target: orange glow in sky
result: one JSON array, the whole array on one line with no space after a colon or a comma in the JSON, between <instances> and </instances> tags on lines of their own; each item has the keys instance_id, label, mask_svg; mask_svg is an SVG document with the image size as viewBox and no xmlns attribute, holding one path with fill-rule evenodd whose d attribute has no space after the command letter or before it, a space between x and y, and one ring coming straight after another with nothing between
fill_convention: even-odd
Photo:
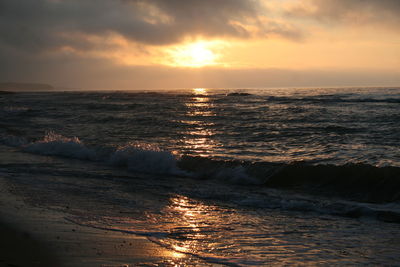
<instances>
[{"instance_id":1,"label":"orange glow in sky","mask_svg":"<svg viewBox=\"0 0 400 267\"><path fill-rule=\"evenodd\" d=\"M5 13L0 30L0 53L3 57L0 63L1 74L9 80L21 81L30 80L62 85L62 87L103 89L116 88L194 88L199 87L220 88L332 86L398 86L400 79L400 15L400 6L394 3L399 0L375 1L343 0L249 0L121 1L107 1L27 0L23 2L9 0L1 2ZM32 11L26 13L26 2L32 2ZM24 31L19 28L23 23Z\"/></svg>"},{"instance_id":2,"label":"orange glow in sky","mask_svg":"<svg viewBox=\"0 0 400 267\"><path fill-rule=\"evenodd\" d=\"M168 65L180 67L192 67L196 68L201 67L217 64L217 60L220 56L215 52L217 45L215 42L198 41L193 43L189 43L172 48L168 52L170 56L171 60Z\"/></svg>"}]
</instances>

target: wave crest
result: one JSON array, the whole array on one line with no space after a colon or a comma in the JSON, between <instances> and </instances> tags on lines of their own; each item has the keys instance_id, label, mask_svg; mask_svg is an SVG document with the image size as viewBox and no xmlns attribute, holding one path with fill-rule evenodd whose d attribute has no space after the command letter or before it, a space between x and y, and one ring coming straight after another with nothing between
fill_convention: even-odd
<instances>
[{"instance_id":1,"label":"wave crest","mask_svg":"<svg viewBox=\"0 0 400 267\"><path fill-rule=\"evenodd\" d=\"M44 155L48 155L61 156L71 158L91 160L96 160L96 152L88 148L76 137L69 138L55 133L51 131L45 134L43 139L29 144L24 147L24 151L32 153Z\"/></svg>"},{"instance_id":2,"label":"wave crest","mask_svg":"<svg viewBox=\"0 0 400 267\"><path fill-rule=\"evenodd\" d=\"M137 144L131 143L124 146L119 147L110 157L109 161L112 165L117 166L124 166L131 170L146 173L168 174L181 175L186 174L177 167L177 161L174 155L167 151L163 151L156 147L150 145L142 144Z\"/></svg>"},{"instance_id":3,"label":"wave crest","mask_svg":"<svg viewBox=\"0 0 400 267\"><path fill-rule=\"evenodd\" d=\"M255 162L232 160L220 160L209 158L186 156L177 157L172 153L151 145L130 143L116 149L112 148L105 149L104 147L88 148L76 137L69 138L49 131L42 140L29 143L25 138L9 136L0 138L1 143L11 146L19 147L27 152L44 155L58 156L79 159L95 161L115 166L119 166L135 172L181 176L202 179L215 179L232 184L247 185L262 185L266 187L298 191L313 195L322 195L343 198L362 202L387 203L400 201L400 167L380 167L364 164L326 165L316 165L305 162L288 163Z\"/></svg>"}]
</instances>

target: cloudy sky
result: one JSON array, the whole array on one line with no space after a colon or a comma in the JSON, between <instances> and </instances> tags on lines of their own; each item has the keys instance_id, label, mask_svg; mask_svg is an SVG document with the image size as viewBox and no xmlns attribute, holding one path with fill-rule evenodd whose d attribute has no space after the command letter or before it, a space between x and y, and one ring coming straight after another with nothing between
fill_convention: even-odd
<instances>
[{"instance_id":1,"label":"cloudy sky","mask_svg":"<svg viewBox=\"0 0 400 267\"><path fill-rule=\"evenodd\" d=\"M62 87L93 89L178 88L189 87L284 87L333 86L400 86L400 0L160 0L0 0L0 82L43 82Z\"/></svg>"}]
</instances>

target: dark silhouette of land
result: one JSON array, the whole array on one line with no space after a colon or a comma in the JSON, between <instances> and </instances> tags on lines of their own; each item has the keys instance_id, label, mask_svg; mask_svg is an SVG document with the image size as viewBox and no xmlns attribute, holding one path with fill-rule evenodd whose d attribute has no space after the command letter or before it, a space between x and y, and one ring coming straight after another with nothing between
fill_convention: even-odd
<instances>
[{"instance_id":1,"label":"dark silhouette of land","mask_svg":"<svg viewBox=\"0 0 400 267\"><path fill-rule=\"evenodd\" d=\"M0 94L8 93L9 92L28 91L49 91L54 90L54 87L50 85L46 84L38 83L23 83L11 82L8 82L4 83L0 83Z\"/></svg>"}]
</instances>

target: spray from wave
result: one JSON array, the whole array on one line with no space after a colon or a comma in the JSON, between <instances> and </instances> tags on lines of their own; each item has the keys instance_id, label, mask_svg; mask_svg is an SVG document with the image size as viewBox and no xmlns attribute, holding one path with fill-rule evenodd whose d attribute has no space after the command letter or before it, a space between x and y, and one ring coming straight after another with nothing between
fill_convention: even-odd
<instances>
[{"instance_id":1,"label":"spray from wave","mask_svg":"<svg viewBox=\"0 0 400 267\"><path fill-rule=\"evenodd\" d=\"M130 143L110 150L104 147L88 147L77 137L66 137L57 133L50 131L40 140L29 142L24 138L20 137L12 136L3 137L0 141L5 145L22 148L23 151L35 154L50 156L55 156L76 159L103 162L112 166L123 167L131 171L156 174L166 174L184 176L191 175L177 167L177 157L168 151L164 151L155 146L146 144Z\"/></svg>"},{"instance_id":2,"label":"spray from wave","mask_svg":"<svg viewBox=\"0 0 400 267\"><path fill-rule=\"evenodd\" d=\"M172 153L165 151L160 150L159 148L154 146L141 144L129 143L129 144L119 147L116 151L112 153L108 161L111 165L116 166L121 166L125 167L130 170L135 171L147 173L167 174L180 175L187 175L187 173L181 170L177 166L177 160Z\"/></svg>"},{"instance_id":3,"label":"spray from wave","mask_svg":"<svg viewBox=\"0 0 400 267\"><path fill-rule=\"evenodd\" d=\"M86 147L77 137L69 138L55 133L51 131L45 135L43 139L26 145L24 147L24 151L37 154L44 155L59 156L87 160L96 160L96 154L93 150Z\"/></svg>"},{"instance_id":4,"label":"spray from wave","mask_svg":"<svg viewBox=\"0 0 400 267\"><path fill-rule=\"evenodd\" d=\"M193 163L199 167L198 163L202 163L202 159L194 157L184 159L168 151L162 150L154 145L138 143L129 143L110 150L103 147L97 147L89 148L77 137L66 137L57 133L50 131L40 140L29 142L24 138L11 136L2 139L2 143L10 146L21 147L23 151L36 154L50 156L56 156L84 160L103 162L112 166L125 168L131 171L143 173L170 175L199 178L215 179L235 184L258 184L261 182L249 175L243 166L235 164L223 164L216 162L210 161L210 164L200 165L200 169L192 168Z\"/></svg>"},{"instance_id":5,"label":"spray from wave","mask_svg":"<svg viewBox=\"0 0 400 267\"><path fill-rule=\"evenodd\" d=\"M333 196L363 202L385 203L400 201L400 168L394 167L377 167L366 164L322 165L313 165L305 162L287 163L253 162L243 161L221 160L210 158L187 156L178 156L152 145L136 143L131 143L111 149L104 147L87 147L78 137L67 137L49 131L42 140L28 142L25 138L9 136L0 140L4 144L20 148L26 152L42 155L63 157L100 162L111 166L124 168L133 172L163 175L171 175L199 179L197 180L214 179L228 184L245 185L260 185L273 188L278 188L315 195Z\"/></svg>"}]
</instances>

